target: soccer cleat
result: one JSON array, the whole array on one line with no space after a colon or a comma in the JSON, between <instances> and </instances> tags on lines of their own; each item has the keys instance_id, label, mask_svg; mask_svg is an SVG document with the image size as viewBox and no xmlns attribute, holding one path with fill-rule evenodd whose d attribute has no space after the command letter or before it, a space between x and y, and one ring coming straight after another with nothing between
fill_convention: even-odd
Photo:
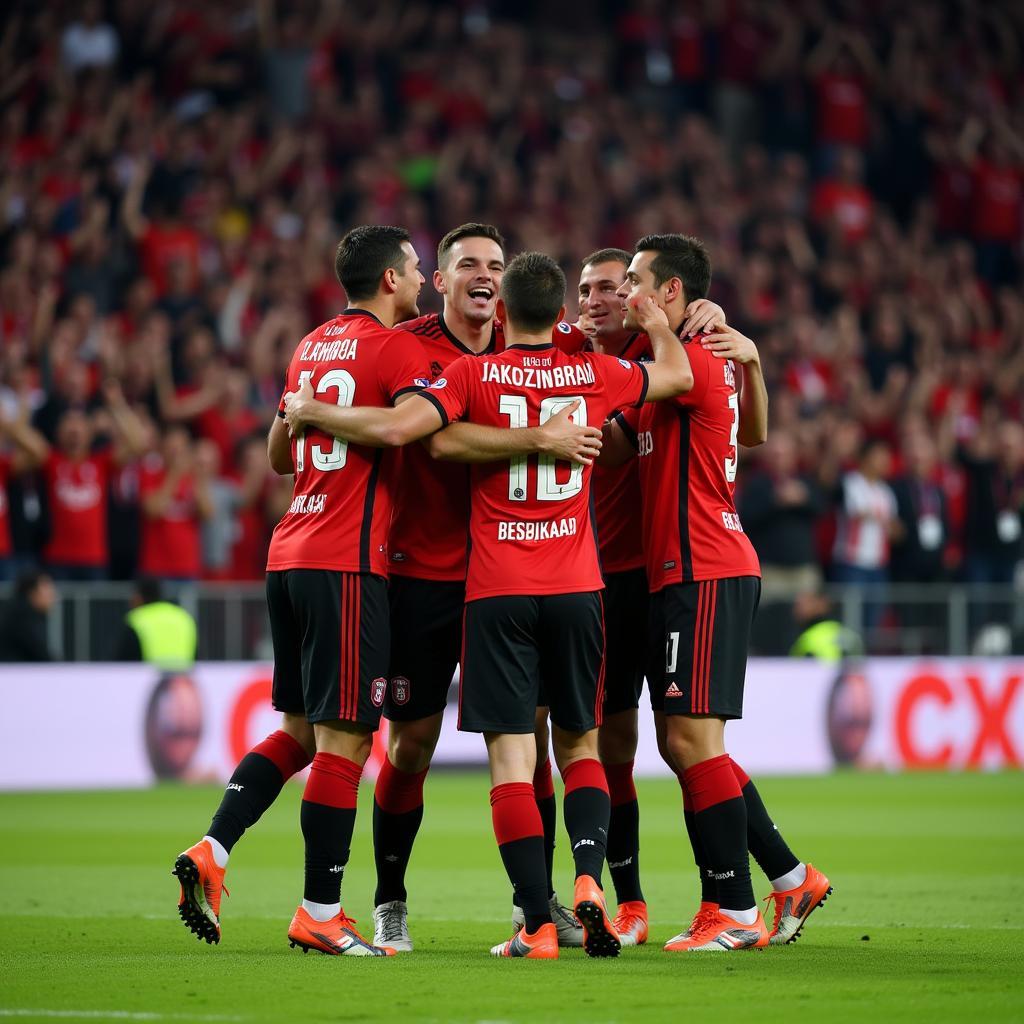
<instances>
[{"instance_id":1,"label":"soccer cleat","mask_svg":"<svg viewBox=\"0 0 1024 1024\"><path fill-rule=\"evenodd\" d=\"M219 916L222 891L227 892L223 882L225 871L216 864L210 844L204 839L179 855L176 860L171 873L179 879L180 889L178 911L183 923L201 940L205 940L208 944L219 943L221 935Z\"/></svg>"},{"instance_id":2,"label":"soccer cleat","mask_svg":"<svg viewBox=\"0 0 1024 1024\"><path fill-rule=\"evenodd\" d=\"M544 923L532 934L526 932L525 928L521 928L509 939L492 947L490 952L493 957L541 959L559 959L559 942L556 926L552 923Z\"/></svg>"},{"instance_id":3,"label":"soccer cleat","mask_svg":"<svg viewBox=\"0 0 1024 1024\"><path fill-rule=\"evenodd\" d=\"M685 944L700 930L717 918L719 910L719 904L712 902L702 901L689 927L683 932L669 940L663 948L667 951L677 951L686 948Z\"/></svg>"},{"instance_id":4,"label":"soccer cleat","mask_svg":"<svg viewBox=\"0 0 1024 1024\"><path fill-rule=\"evenodd\" d=\"M833 887L827 877L808 862L806 866L806 877L804 883L790 890L773 892L766 898L766 902L775 900L775 911L773 924L769 938L769 944L780 945L795 942L806 920L813 911L822 905L833 891Z\"/></svg>"},{"instance_id":5,"label":"soccer cleat","mask_svg":"<svg viewBox=\"0 0 1024 1024\"><path fill-rule=\"evenodd\" d=\"M583 947L587 955L593 957L615 957L619 955L621 944L619 936L612 921L607 914L603 892L591 876L581 875L576 880L574 898L574 914L583 926Z\"/></svg>"},{"instance_id":6,"label":"soccer cleat","mask_svg":"<svg viewBox=\"0 0 1024 1024\"><path fill-rule=\"evenodd\" d=\"M408 909L405 901L395 900L378 905L374 910L374 946L389 947L398 952L412 952L414 947L408 928Z\"/></svg>"},{"instance_id":7,"label":"soccer cleat","mask_svg":"<svg viewBox=\"0 0 1024 1024\"><path fill-rule=\"evenodd\" d=\"M689 932L673 938L664 947L666 951L733 951L743 949L762 948L768 944L768 931L760 912L752 924L744 925L717 910L707 912L698 925L699 912Z\"/></svg>"},{"instance_id":8,"label":"soccer cleat","mask_svg":"<svg viewBox=\"0 0 1024 1024\"><path fill-rule=\"evenodd\" d=\"M563 948L579 948L583 946L583 927L569 908L560 903L555 893L549 898L549 911L558 935L559 946ZM525 926L525 915L520 907L513 905L512 922L513 935Z\"/></svg>"},{"instance_id":9,"label":"soccer cleat","mask_svg":"<svg viewBox=\"0 0 1024 1024\"><path fill-rule=\"evenodd\" d=\"M619 904L613 924L620 938L621 946L638 946L646 943L648 938L648 918L646 902L641 901L627 901Z\"/></svg>"},{"instance_id":10,"label":"soccer cleat","mask_svg":"<svg viewBox=\"0 0 1024 1024\"><path fill-rule=\"evenodd\" d=\"M343 910L333 918L322 922L314 920L300 904L288 929L288 937L291 948L300 947L305 953L311 950L328 955L369 956L394 956L396 951L391 947L374 945L366 942L356 929L354 920L347 917Z\"/></svg>"}]
</instances>

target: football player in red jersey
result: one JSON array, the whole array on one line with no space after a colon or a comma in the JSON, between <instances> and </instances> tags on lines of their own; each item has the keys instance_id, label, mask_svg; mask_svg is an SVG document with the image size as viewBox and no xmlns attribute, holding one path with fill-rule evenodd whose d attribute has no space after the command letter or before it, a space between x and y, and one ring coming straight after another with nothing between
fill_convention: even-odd
<instances>
[{"instance_id":1,"label":"football player in red jersey","mask_svg":"<svg viewBox=\"0 0 1024 1024\"><path fill-rule=\"evenodd\" d=\"M604 599L606 648L604 717L599 730L599 749L609 786L611 809L608 839L608 866L615 888L618 907L614 923L624 946L647 942L648 916L639 876L639 809L632 771L638 740L638 710L646 664L645 636L647 631L648 591L642 542L642 519L637 496L639 485L635 458L616 467L604 466L600 460L595 464L593 482L597 531L605 586ZM582 263L578 289L579 311L591 323L589 345L597 352L631 360L650 360L651 350L646 334L623 325L623 303L618 294L633 256L622 249L608 248L589 254ZM723 309L702 297L687 305L684 334L697 334L710 323L726 323Z\"/></svg>"},{"instance_id":2,"label":"football player in red jersey","mask_svg":"<svg viewBox=\"0 0 1024 1024\"><path fill-rule=\"evenodd\" d=\"M667 942L665 949L725 951L793 941L807 917L832 891L826 876L794 856L769 817L753 783L725 751L725 722L741 716L747 646L760 591L760 564L737 516L733 498L739 445L763 442L767 400L753 343L731 328L717 326L713 333L685 344L693 370L694 386L680 398L620 414L606 429L606 448L612 464L633 448L638 452L647 572L651 594L648 679L664 758L682 779L687 827L702 880L702 903L689 929ZM656 301L674 330L682 332L688 300L706 295L711 275L710 259L701 241L680 235L651 235L640 240L619 294L626 307L625 327L640 328L634 309L638 301ZM770 935L756 906L750 879L749 852L772 881L776 918ZM744 394L740 394L737 361L744 358ZM748 404L747 428L741 424L741 405Z\"/></svg>"},{"instance_id":3,"label":"football player in red jersey","mask_svg":"<svg viewBox=\"0 0 1024 1024\"><path fill-rule=\"evenodd\" d=\"M375 785L373 823L377 883L374 902L375 942L411 952L405 874L423 814L424 781L439 737L449 689L461 652L469 519L469 471L466 465L433 460L422 445L411 445L396 452L395 509L388 541L390 569L389 593L392 627L390 679L383 712L389 723L388 755ZM494 315L505 265L504 240L495 226L469 222L449 231L439 243L434 285L444 299L443 310L400 324L420 339L429 360L431 377L436 379L460 356L493 354L504 349L504 334ZM534 432L493 431L489 451L494 461L543 450L562 458L572 458L597 438L598 431L583 429L562 413ZM538 771L538 806L544 819L550 903L561 945L582 945L582 929L554 893L551 876L556 821L545 718L539 738ZM562 322L551 336L562 345L579 348L583 335ZM475 455L489 438L474 426L464 433Z\"/></svg>"},{"instance_id":4,"label":"football player in red jersey","mask_svg":"<svg viewBox=\"0 0 1024 1024\"><path fill-rule=\"evenodd\" d=\"M618 955L619 939L607 914L600 885L609 812L607 783L596 752L603 697L602 581L589 507L590 465L565 463L545 456L518 456L505 463L479 462L472 471L471 546L463 637L460 728L485 734L492 775L492 818L502 857L524 912L524 928L491 951L496 956L555 958L559 941L551 918L545 874L542 824L534 796L534 718L542 679L550 705L555 753L566 786L564 812L577 874L573 911L584 926L584 949L592 956ZM505 352L490 357L457 359L416 401L394 410L337 408L314 400L309 387L286 399L286 414L293 430L310 426L361 443L400 446L464 418L495 428L529 429L566 409L578 423L601 423L612 410L686 392L693 382L685 352L669 329L664 312L650 299L641 300L638 313L654 347L655 361L649 365L592 353L568 355L551 344L551 328L564 312L565 278L555 261L537 252L518 256L505 272L498 311L509 335Z\"/></svg>"},{"instance_id":5,"label":"football player in red jersey","mask_svg":"<svg viewBox=\"0 0 1024 1024\"><path fill-rule=\"evenodd\" d=\"M287 932L292 945L332 955L383 956L395 952L364 941L340 906L340 889L354 825L358 784L380 718L387 681L389 650L386 540L392 512L388 454L311 429L289 433L282 411L271 428L267 448L275 471L295 474L294 497L271 540L267 566L267 594L275 661L272 703L284 714L282 728L258 745L238 764L207 834L176 860L174 871L181 883L179 911L188 928L209 942L220 940L219 910L225 865L232 846L276 798L285 780L313 760L302 801L301 824L305 845L305 894ZM302 339L288 367L287 386L292 392L302 385L331 405L391 406L426 385L429 367L418 339L392 325L413 315L423 279L408 233L396 227L366 226L351 230L338 245L335 270L352 306Z\"/></svg>"}]
</instances>

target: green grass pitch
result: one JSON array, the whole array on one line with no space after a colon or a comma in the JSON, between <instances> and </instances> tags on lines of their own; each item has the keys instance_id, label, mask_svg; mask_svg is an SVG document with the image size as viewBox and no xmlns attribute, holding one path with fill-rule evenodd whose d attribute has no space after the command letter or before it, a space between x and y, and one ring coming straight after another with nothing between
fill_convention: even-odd
<instances>
[{"instance_id":1,"label":"green grass pitch","mask_svg":"<svg viewBox=\"0 0 1024 1024\"><path fill-rule=\"evenodd\" d=\"M836 893L810 920L798 944L756 952L702 956L665 954L660 945L686 922L696 906L696 878L681 822L678 787L667 781L641 782L642 876L652 916L652 942L615 960L590 961L578 950L565 951L560 962L496 961L487 948L508 934L509 894L490 829L486 777L437 773L428 779L426 816L409 877L415 953L386 961L304 955L288 947L284 934L301 892L301 842L298 830L299 786L289 786L265 818L237 847L228 872L221 946L202 945L183 928L176 915L177 885L169 872L176 854L201 834L219 798L219 789L163 787L149 792L0 795L0 1018L26 1020L261 1021L684 1021L856 1021L860 1023L1024 1020L1024 775L838 775L822 779L761 779L761 791L798 855L812 860L832 877ZM347 911L367 926L371 910L370 791L364 784L357 834L343 892ZM571 876L564 837L557 852L557 886L568 899ZM754 865L759 894L768 888Z\"/></svg>"}]
</instances>

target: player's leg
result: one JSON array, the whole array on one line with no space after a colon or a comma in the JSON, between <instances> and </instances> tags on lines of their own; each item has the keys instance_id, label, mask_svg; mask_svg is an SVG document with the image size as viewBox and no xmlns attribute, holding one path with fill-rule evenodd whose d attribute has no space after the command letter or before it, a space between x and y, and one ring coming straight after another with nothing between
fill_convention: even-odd
<instances>
[{"instance_id":1,"label":"player's leg","mask_svg":"<svg viewBox=\"0 0 1024 1024\"><path fill-rule=\"evenodd\" d=\"M623 945L643 944L648 936L647 909L639 878L639 808L633 776L633 768L638 738L638 707L643 684L646 648L642 640L647 631L648 594L646 573L639 569L608 575L604 594L606 646L605 669L606 691L603 720L599 730L599 752L607 776L611 805L608 838L608 867L615 889L618 906L615 923Z\"/></svg>"},{"instance_id":2,"label":"player's leg","mask_svg":"<svg viewBox=\"0 0 1024 1024\"><path fill-rule=\"evenodd\" d=\"M395 576L389 583L391 626L390 682L384 705L384 716L389 719L388 755L377 779L374 793L373 828L377 884L374 901L375 942L394 946L398 951L412 951L413 945L408 929L405 877L415 840L423 818L423 786L440 733L448 693L460 653L465 586L460 582L438 582Z\"/></svg>"},{"instance_id":3,"label":"player's leg","mask_svg":"<svg viewBox=\"0 0 1024 1024\"><path fill-rule=\"evenodd\" d=\"M491 772L490 800L494 833L505 869L523 910L525 926L510 939L492 948L493 956L557 959L558 941L548 904L542 823L534 795L533 780L536 767L535 721L539 659L535 640L539 608L537 599L526 596L484 598L466 604L459 720L460 730L484 733Z\"/></svg>"},{"instance_id":4,"label":"player's leg","mask_svg":"<svg viewBox=\"0 0 1024 1024\"><path fill-rule=\"evenodd\" d=\"M541 642L541 669L550 702L554 756L565 785L563 815L570 842L576 874L573 910L584 929L584 948L589 956L618 956L621 942L606 908L600 880L605 859L610 807L607 779L598 756L598 733L604 698L604 647L603 606L600 592L547 596L542 599Z\"/></svg>"},{"instance_id":5,"label":"player's leg","mask_svg":"<svg viewBox=\"0 0 1024 1024\"><path fill-rule=\"evenodd\" d=\"M759 581L743 578L679 584L665 588L664 601L666 663L662 689L666 748L670 760L682 774L687 797L691 803L695 836L717 884L718 913L668 942L666 950L728 950L767 945L768 934L755 902L750 879L745 802L725 748L725 720L741 716L746 644Z\"/></svg>"},{"instance_id":6,"label":"player's leg","mask_svg":"<svg viewBox=\"0 0 1024 1024\"><path fill-rule=\"evenodd\" d=\"M190 931L210 943L219 942L221 932L219 916L225 870L231 850L247 829L255 824L280 793L286 780L309 764L313 755L313 731L304 714L298 634L280 571L267 576L267 595L275 662L272 698L274 707L282 712L281 728L264 739L245 755L234 770L204 838L178 856L173 871L180 883L179 914Z\"/></svg>"},{"instance_id":7,"label":"player's leg","mask_svg":"<svg viewBox=\"0 0 1024 1024\"><path fill-rule=\"evenodd\" d=\"M340 906L342 878L348 860L356 816L358 785L383 705L389 649L388 611L385 580L373 575L315 570L292 570L287 583L302 631L303 690L307 717L313 723L316 749L302 799L300 821L305 849L304 897L287 932L292 945L332 955L384 956L395 951L372 945L361 937Z\"/></svg>"}]
</instances>

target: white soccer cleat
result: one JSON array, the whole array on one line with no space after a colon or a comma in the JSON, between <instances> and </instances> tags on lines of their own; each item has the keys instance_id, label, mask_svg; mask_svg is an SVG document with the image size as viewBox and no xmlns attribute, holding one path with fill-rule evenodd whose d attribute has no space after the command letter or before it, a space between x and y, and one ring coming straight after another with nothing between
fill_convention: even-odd
<instances>
[{"instance_id":1,"label":"white soccer cleat","mask_svg":"<svg viewBox=\"0 0 1024 1024\"><path fill-rule=\"evenodd\" d=\"M561 948L582 948L584 939L583 928L571 909L561 904L556 895L552 895L549 900L549 910L558 935L558 943ZM513 935L525 926L525 917L521 908L513 904L512 923Z\"/></svg>"},{"instance_id":2,"label":"white soccer cleat","mask_svg":"<svg viewBox=\"0 0 1024 1024\"><path fill-rule=\"evenodd\" d=\"M412 952L414 947L408 928L408 910L406 901L395 900L376 906L373 913L374 925L374 946L391 947L397 952Z\"/></svg>"}]
</instances>

